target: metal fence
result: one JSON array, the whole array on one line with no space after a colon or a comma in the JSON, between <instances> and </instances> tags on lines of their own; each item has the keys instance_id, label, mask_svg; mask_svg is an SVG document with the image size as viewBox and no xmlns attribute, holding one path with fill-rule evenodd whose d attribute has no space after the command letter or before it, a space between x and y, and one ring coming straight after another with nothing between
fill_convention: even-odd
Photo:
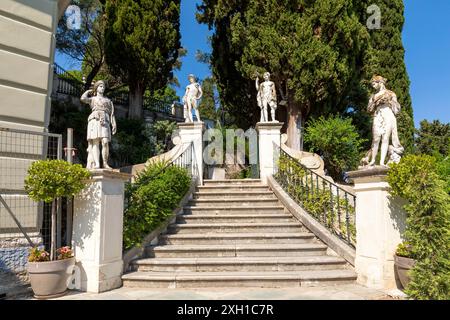
<instances>
[{"instance_id":1,"label":"metal fence","mask_svg":"<svg viewBox=\"0 0 450 320\"><path fill-rule=\"evenodd\" d=\"M50 159L62 159L62 136L57 134L0 128L0 272L21 272L25 270L29 249L33 246L45 247L48 251L50 244L51 218L51 206L40 202L34 202L27 195L24 188L24 182L29 167L35 160ZM65 221L63 217L63 201L59 198L58 203L57 227L58 235L57 241L60 246L65 244L65 236L63 232Z\"/></svg>"},{"instance_id":2,"label":"metal fence","mask_svg":"<svg viewBox=\"0 0 450 320\"><path fill-rule=\"evenodd\" d=\"M186 169L188 173L191 177L192 179L196 179L199 178L199 170L198 165L196 161L196 158L193 156L195 151L194 148L194 144L191 142L183 152L173 160L170 164L171 166L175 166Z\"/></svg>"},{"instance_id":3,"label":"metal fence","mask_svg":"<svg viewBox=\"0 0 450 320\"><path fill-rule=\"evenodd\" d=\"M79 97L84 93L85 84L76 78L74 76L57 64L54 64L54 72L58 78L56 86L56 92L62 94ZM164 114L177 118L183 118L183 106L178 103L174 103L163 100L160 100L148 97L144 97L143 104L143 108L147 110ZM129 92L121 91L116 92L111 92L107 93L112 102L119 105L128 106L129 102Z\"/></svg>"},{"instance_id":4,"label":"metal fence","mask_svg":"<svg viewBox=\"0 0 450 320\"><path fill-rule=\"evenodd\" d=\"M356 241L355 216L355 206L356 196L304 166L296 159L292 157L279 146L274 144L276 157L274 166L275 170L274 174L274 178L291 197L294 200L306 211L330 231L339 237L352 247L355 247Z\"/></svg>"}]
</instances>

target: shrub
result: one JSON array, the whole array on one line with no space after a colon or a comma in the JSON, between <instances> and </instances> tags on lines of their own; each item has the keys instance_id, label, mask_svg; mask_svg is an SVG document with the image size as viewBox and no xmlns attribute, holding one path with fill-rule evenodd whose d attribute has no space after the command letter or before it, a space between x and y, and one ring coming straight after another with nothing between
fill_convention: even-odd
<instances>
[{"instance_id":1,"label":"shrub","mask_svg":"<svg viewBox=\"0 0 450 320\"><path fill-rule=\"evenodd\" d=\"M405 241L409 246L400 246L400 253L406 250L406 254L417 261L410 274L411 280L405 291L411 297L417 299L450 299L450 196L446 193L444 182L439 177L436 159L427 155L409 155L401 159L400 164L392 164L388 176L388 181L392 188L392 195L403 197L409 203L403 207L407 213L406 228L404 235Z\"/></svg>"},{"instance_id":2,"label":"shrub","mask_svg":"<svg viewBox=\"0 0 450 320\"><path fill-rule=\"evenodd\" d=\"M305 134L305 141L311 152L315 152L322 156L329 175L335 179L342 180L342 176L343 172L356 168L361 157L361 148L365 140L361 139L357 131L350 118L342 118L338 116L331 116L327 118L322 117L309 121Z\"/></svg>"},{"instance_id":3,"label":"shrub","mask_svg":"<svg viewBox=\"0 0 450 320\"><path fill-rule=\"evenodd\" d=\"M33 162L28 170L28 174L25 180L25 189L31 199L35 201L43 201L47 203L51 203L55 199L59 197L70 197L76 195L84 188L84 184L83 180L88 179L90 175L89 171L85 169L79 164L71 164L63 160L42 160Z\"/></svg>"},{"instance_id":4,"label":"shrub","mask_svg":"<svg viewBox=\"0 0 450 320\"><path fill-rule=\"evenodd\" d=\"M126 185L126 196L128 205L124 213L124 248L128 249L141 244L145 236L157 228L170 216L190 187L191 179L186 169L181 168L174 166L169 166L165 163L156 163L148 166L137 178L135 183Z\"/></svg>"},{"instance_id":5,"label":"shrub","mask_svg":"<svg viewBox=\"0 0 450 320\"><path fill-rule=\"evenodd\" d=\"M79 193L84 187L84 180L90 177L90 172L78 164L71 164L63 160L41 160L35 162L29 167L27 176L25 180L25 190L30 198L35 201L43 201L47 203L52 203L52 223L56 223L56 206L54 200L60 197L71 197ZM55 260L56 238L56 233L52 230L51 239L51 250L50 259ZM32 251L32 256L34 257L37 252ZM36 260L39 261L46 261L44 260Z\"/></svg>"}]
</instances>

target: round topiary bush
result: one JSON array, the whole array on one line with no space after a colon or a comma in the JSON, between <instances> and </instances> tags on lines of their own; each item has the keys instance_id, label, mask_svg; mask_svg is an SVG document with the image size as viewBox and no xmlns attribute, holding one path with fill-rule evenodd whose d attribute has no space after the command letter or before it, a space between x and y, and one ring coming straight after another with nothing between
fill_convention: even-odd
<instances>
[{"instance_id":1,"label":"round topiary bush","mask_svg":"<svg viewBox=\"0 0 450 320\"><path fill-rule=\"evenodd\" d=\"M56 208L55 199L62 197L71 197L79 193L85 187L84 180L90 177L90 172L78 164L71 164L63 160L40 160L35 162L29 167L27 176L25 180L25 190L30 198L35 201L43 201L47 203L52 203L52 221L51 244L51 252L50 256L51 260L55 259L56 250L55 246L56 232Z\"/></svg>"}]
</instances>

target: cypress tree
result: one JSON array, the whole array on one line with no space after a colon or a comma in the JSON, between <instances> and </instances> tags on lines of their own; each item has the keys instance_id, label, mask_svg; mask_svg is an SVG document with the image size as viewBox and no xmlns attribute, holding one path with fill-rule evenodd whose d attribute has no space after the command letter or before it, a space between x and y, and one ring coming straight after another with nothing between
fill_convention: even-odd
<instances>
[{"instance_id":1,"label":"cypress tree","mask_svg":"<svg viewBox=\"0 0 450 320\"><path fill-rule=\"evenodd\" d=\"M376 73L388 79L387 87L396 93L402 109L397 118L400 141L405 148L405 153L412 153L414 145L414 130L413 112L411 98L409 90L410 82L407 72L404 59L405 53L402 41L402 32L405 19L404 16L404 5L403 0L372 0L370 5L377 5L380 10L381 18L380 28L369 28L370 44L365 61L364 61L368 79L370 82L370 77ZM360 14L362 23L366 24L373 13L367 11L369 4L361 0L359 6Z\"/></svg>"},{"instance_id":2,"label":"cypress tree","mask_svg":"<svg viewBox=\"0 0 450 320\"><path fill-rule=\"evenodd\" d=\"M106 61L114 75L120 77L128 84L130 91L130 99L129 118L142 118L143 95L146 90L154 91L165 87L173 78L173 68L179 64L178 57L181 46L180 39L180 0L105 0L105 12L107 19L107 24L105 30L105 41Z\"/></svg>"},{"instance_id":3,"label":"cypress tree","mask_svg":"<svg viewBox=\"0 0 450 320\"><path fill-rule=\"evenodd\" d=\"M272 73L272 80L276 83L280 100L286 101L288 118L279 120L287 122L288 144L291 148L299 149L300 139L298 127L302 126L309 115L315 113L335 111L348 106L350 93L358 85L361 74L360 65L367 41L367 30L360 22L352 0L249 0L241 1L205 0L200 8L200 20L216 28L215 38L223 41L219 43L213 41L213 70L218 81L221 95L231 85L224 81L234 78L242 81L231 81L239 90L225 95L225 100L234 94L240 101L241 106L248 101L254 106L256 102L254 84L255 75L268 71Z\"/></svg>"}]
</instances>

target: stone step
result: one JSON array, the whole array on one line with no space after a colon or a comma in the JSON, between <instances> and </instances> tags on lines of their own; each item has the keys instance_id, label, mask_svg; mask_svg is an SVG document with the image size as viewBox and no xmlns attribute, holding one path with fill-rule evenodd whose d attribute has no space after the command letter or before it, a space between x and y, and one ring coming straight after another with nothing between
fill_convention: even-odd
<instances>
[{"instance_id":1,"label":"stone step","mask_svg":"<svg viewBox=\"0 0 450 320\"><path fill-rule=\"evenodd\" d=\"M316 286L354 283L356 279L356 275L353 270L319 270L272 272L134 272L127 274L122 277L124 287L131 287L156 288L199 288L212 287L216 288L237 287L268 287L270 288Z\"/></svg>"},{"instance_id":2,"label":"stone step","mask_svg":"<svg viewBox=\"0 0 450 320\"><path fill-rule=\"evenodd\" d=\"M150 246L146 247L145 252L146 256L150 258L166 258L221 257L271 257L317 256L326 254L327 246L315 243L305 243L301 244L244 244L204 245L176 245Z\"/></svg>"},{"instance_id":3,"label":"stone step","mask_svg":"<svg viewBox=\"0 0 450 320\"><path fill-rule=\"evenodd\" d=\"M164 245L179 245L192 244L205 245L209 244L213 245L218 244L264 244L290 244L309 243L315 240L314 234L310 233L274 233L233 233L211 234L184 234L162 235L159 239L159 244Z\"/></svg>"},{"instance_id":4,"label":"stone step","mask_svg":"<svg viewBox=\"0 0 450 320\"><path fill-rule=\"evenodd\" d=\"M201 223L267 223L295 222L292 216L287 214L255 214L233 215L204 214L198 214L194 215L181 215L177 216L177 223L183 224L190 223L198 224Z\"/></svg>"},{"instance_id":5,"label":"stone step","mask_svg":"<svg viewBox=\"0 0 450 320\"><path fill-rule=\"evenodd\" d=\"M196 192L192 195L194 199L219 199L242 198L246 198L247 200L256 199L277 199L275 195L272 191L229 191L225 192Z\"/></svg>"},{"instance_id":6,"label":"stone step","mask_svg":"<svg viewBox=\"0 0 450 320\"><path fill-rule=\"evenodd\" d=\"M186 214L210 214L231 215L254 214L265 213L276 214L274 213L281 214L285 213L284 207L280 205L274 205L270 206L245 207L239 206L209 206L205 207L197 206L185 206L182 211Z\"/></svg>"},{"instance_id":7,"label":"stone step","mask_svg":"<svg viewBox=\"0 0 450 320\"><path fill-rule=\"evenodd\" d=\"M269 190L268 186L262 185L253 185L249 184L249 185L244 184L238 185L227 185L223 184L221 185L209 185L199 186L197 187L199 192L205 193L212 192L227 192L232 191L230 192L243 191L269 191Z\"/></svg>"},{"instance_id":8,"label":"stone step","mask_svg":"<svg viewBox=\"0 0 450 320\"><path fill-rule=\"evenodd\" d=\"M196 272L217 272L221 271L236 272L275 271L292 271L315 270L346 269L347 265L346 261L342 258L330 256L307 256L305 257L235 257L231 258L227 257L207 258L159 258L141 259L133 262L133 270L137 271L154 272L181 272L185 271Z\"/></svg>"},{"instance_id":9,"label":"stone step","mask_svg":"<svg viewBox=\"0 0 450 320\"><path fill-rule=\"evenodd\" d=\"M243 185L262 186L266 186L262 183L261 179L226 179L224 180L203 180L204 186L238 186Z\"/></svg>"},{"instance_id":10,"label":"stone step","mask_svg":"<svg viewBox=\"0 0 450 320\"><path fill-rule=\"evenodd\" d=\"M268 223L230 223L190 224L175 224L169 225L167 232L168 234L172 234L176 233L181 234L190 233L188 234L208 233L245 232L243 233L256 232L275 232L279 233L284 232L302 232L306 231L301 223L293 221L294 222Z\"/></svg>"},{"instance_id":11,"label":"stone step","mask_svg":"<svg viewBox=\"0 0 450 320\"><path fill-rule=\"evenodd\" d=\"M280 204L277 198L260 199L244 198L234 198L236 197L225 199L221 199L216 197L211 199L195 199L189 201L188 206L216 207L217 206L243 206L247 207L270 206L275 206Z\"/></svg>"}]
</instances>

